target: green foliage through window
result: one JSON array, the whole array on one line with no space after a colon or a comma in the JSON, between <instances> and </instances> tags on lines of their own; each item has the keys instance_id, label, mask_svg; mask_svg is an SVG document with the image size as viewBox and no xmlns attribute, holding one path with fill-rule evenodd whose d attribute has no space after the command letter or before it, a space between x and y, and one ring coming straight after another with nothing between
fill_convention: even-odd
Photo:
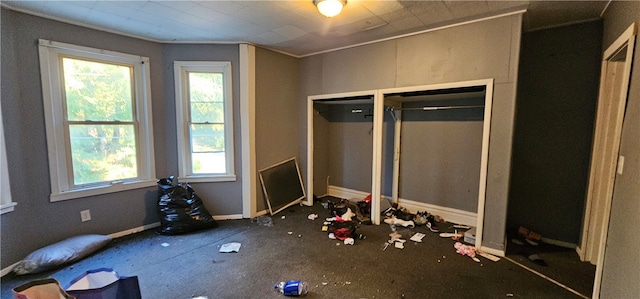
<instances>
[{"instance_id":1,"label":"green foliage through window","mask_svg":"<svg viewBox=\"0 0 640 299\"><path fill-rule=\"evenodd\" d=\"M132 80L133 68L129 66L98 62L65 57L63 61L64 85L67 125L73 171L73 181L75 185L79 185L138 177L135 112Z\"/></svg>"}]
</instances>

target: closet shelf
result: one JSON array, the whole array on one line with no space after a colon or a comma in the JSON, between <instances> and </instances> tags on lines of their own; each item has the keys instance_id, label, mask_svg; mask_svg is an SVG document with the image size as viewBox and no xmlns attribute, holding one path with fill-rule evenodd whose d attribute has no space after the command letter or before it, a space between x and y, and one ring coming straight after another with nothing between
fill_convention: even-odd
<instances>
[{"instance_id":1,"label":"closet shelf","mask_svg":"<svg viewBox=\"0 0 640 299\"><path fill-rule=\"evenodd\" d=\"M387 110L392 111L398 111L415 110L430 111L441 110L462 109L484 108L484 105L466 105L464 106L427 106L421 107L405 108L401 108L387 107Z\"/></svg>"}]
</instances>

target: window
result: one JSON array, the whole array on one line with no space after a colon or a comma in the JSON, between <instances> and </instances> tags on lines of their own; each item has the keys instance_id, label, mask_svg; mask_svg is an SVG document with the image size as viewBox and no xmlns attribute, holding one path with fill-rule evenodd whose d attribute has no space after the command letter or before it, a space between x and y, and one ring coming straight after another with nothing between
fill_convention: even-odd
<instances>
[{"instance_id":1,"label":"window","mask_svg":"<svg viewBox=\"0 0 640 299\"><path fill-rule=\"evenodd\" d=\"M152 186L156 183L153 159L153 144L151 124L151 107L148 58L44 40L40 40L39 47L49 158L52 192L50 201L56 201Z\"/></svg>"},{"instance_id":2,"label":"window","mask_svg":"<svg viewBox=\"0 0 640 299\"><path fill-rule=\"evenodd\" d=\"M177 61L174 64L174 71L176 92L177 134L179 162L179 177L194 182L235 181L234 158L231 83L231 62Z\"/></svg>"},{"instance_id":3,"label":"window","mask_svg":"<svg viewBox=\"0 0 640 299\"><path fill-rule=\"evenodd\" d=\"M2 119L2 114L0 110L0 214L2 214L13 211L14 207L16 203L12 201L11 192L9 183L8 168L5 146L4 133Z\"/></svg>"}]
</instances>

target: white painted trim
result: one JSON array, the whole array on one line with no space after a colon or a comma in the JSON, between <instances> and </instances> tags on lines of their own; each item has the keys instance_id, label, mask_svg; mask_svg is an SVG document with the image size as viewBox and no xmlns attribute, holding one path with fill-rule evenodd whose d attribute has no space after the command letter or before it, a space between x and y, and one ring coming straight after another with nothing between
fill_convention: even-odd
<instances>
[{"instance_id":1,"label":"white painted trim","mask_svg":"<svg viewBox=\"0 0 640 299\"><path fill-rule=\"evenodd\" d=\"M341 187L333 185L328 185L327 188L327 195L330 196L347 199L351 201L352 200L359 199L357 200L362 200L371 193L368 192L355 190Z\"/></svg>"},{"instance_id":2,"label":"white painted trim","mask_svg":"<svg viewBox=\"0 0 640 299\"><path fill-rule=\"evenodd\" d=\"M314 167L313 163L314 159L314 133L313 135L314 127L313 115L314 111L314 101L317 100L338 99L342 98L368 96L374 98L374 109L376 109L375 102L383 100L376 100L379 98L377 90L367 90L363 91L348 92L317 95L312 95L307 97L307 179L308 181L306 194L308 195L306 205L313 205L313 197ZM372 223L379 224L380 216L379 207L380 205L378 201L373 201L372 205L371 216ZM380 192L379 181L377 184L374 179L372 182L372 197L376 196L380 197ZM380 175L380 171L375 171L376 167L375 162L372 166L373 171L372 175L372 179ZM372 162L375 160L376 151L375 140L374 141ZM327 194L331 195L329 191L327 189ZM329 189L328 183L326 188ZM378 191L376 195L376 187ZM374 113L374 119L375 117L376 113ZM379 107L381 110L383 107ZM374 122L374 128L376 123Z\"/></svg>"},{"instance_id":3,"label":"white painted trim","mask_svg":"<svg viewBox=\"0 0 640 299\"><path fill-rule=\"evenodd\" d=\"M481 251L497 256L501 257L505 257L506 255L504 250L500 250L487 247L483 246L481 246L480 249Z\"/></svg>"},{"instance_id":4,"label":"white painted trim","mask_svg":"<svg viewBox=\"0 0 640 299\"><path fill-rule=\"evenodd\" d=\"M212 216L213 219L217 221L230 220L238 220L243 219L243 215L241 214L231 214L227 215L218 215Z\"/></svg>"},{"instance_id":5,"label":"white painted trim","mask_svg":"<svg viewBox=\"0 0 640 299\"><path fill-rule=\"evenodd\" d=\"M485 107L483 123L483 130L481 162L479 181L478 204L477 221L476 246L482 248L483 232L484 216L486 201L486 191L488 167L489 150L490 134L492 114L493 91L494 79L489 79L485 81L486 86L485 99Z\"/></svg>"},{"instance_id":6,"label":"white painted trim","mask_svg":"<svg viewBox=\"0 0 640 299\"><path fill-rule=\"evenodd\" d=\"M208 182L235 181L234 138L233 96L232 81L232 69L231 62L227 61L174 61L173 65L174 69L175 102L176 116L176 132L178 144L178 153L179 179L183 181L198 182ZM188 83L189 85L189 72L213 73L222 75L223 81L224 144L225 162L226 173L194 173L192 156L191 141L191 135L189 127L191 111L191 104Z\"/></svg>"},{"instance_id":7,"label":"white painted trim","mask_svg":"<svg viewBox=\"0 0 640 299\"><path fill-rule=\"evenodd\" d=\"M8 170L9 168L7 159L6 150L5 136L3 126L1 108L0 110L0 214L5 214L5 213L13 211L17 203L13 202L12 199L10 180Z\"/></svg>"},{"instance_id":8,"label":"white painted trim","mask_svg":"<svg viewBox=\"0 0 640 299\"><path fill-rule=\"evenodd\" d=\"M3 214L14 211L14 207L18 204L15 202L8 202L8 203L0 205L0 214Z\"/></svg>"},{"instance_id":9,"label":"white painted trim","mask_svg":"<svg viewBox=\"0 0 640 299\"><path fill-rule=\"evenodd\" d=\"M637 27L635 23L634 23L626 29L605 51L603 55L603 60L609 60L622 49L625 45L629 45L633 47L632 39L634 38L637 33ZM632 53L634 51L629 51Z\"/></svg>"},{"instance_id":10,"label":"white painted trim","mask_svg":"<svg viewBox=\"0 0 640 299\"><path fill-rule=\"evenodd\" d=\"M564 241L563 241L552 239L542 237L541 240L544 243L553 245L565 248L576 249L577 249L577 244Z\"/></svg>"},{"instance_id":11,"label":"white painted trim","mask_svg":"<svg viewBox=\"0 0 640 299\"><path fill-rule=\"evenodd\" d=\"M152 107L150 80L150 67L149 58L140 56L42 39L38 39L38 44L43 102L44 107L51 188L50 202L130 190L155 185L155 162L153 146ZM78 57L84 59L94 59L105 63L126 65L133 70L131 79L134 83L134 96L132 104L135 112L136 138L138 157L138 177L109 182L100 182L84 185L74 185L71 179L72 165L68 147L69 138L64 125L63 116L65 112L61 79L62 69L60 57Z\"/></svg>"},{"instance_id":12,"label":"white painted trim","mask_svg":"<svg viewBox=\"0 0 640 299\"><path fill-rule=\"evenodd\" d=\"M374 96L373 123L373 147L372 154L373 152L372 171L372 188L371 192L372 196L371 214L370 216L372 224L379 225L381 222L380 202L382 199L381 189L382 181L382 158L383 146L382 144L384 108L384 96L382 91L378 90Z\"/></svg>"},{"instance_id":13,"label":"white painted trim","mask_svg":"<svg viewBox=\"0 0 640 299\"><path fill-rule=\"evenodd\" d=\"M488 79L482 79L465 81L426 85L383 89L379 91L381 95L417 91L444 89L473 86L485 86L486 90L485 95L485 104L483 124L483 132L481 154L481 161L479 182L478 203L478 211L475 225L477 229L476 240L476 246L482 248L484 216L486 193L486 188L488 165L489 147L492 107L494 79L490 78Z\"/></svg>"},{"instance_id":14,"label":"white painted trim","mask_svg":"<svg viewBox=\"0 0 640 299\"><path fill-rule=\"evenodd\" d=\"M310 206L313 204L314 186L314 175L313 173L314 167L314 110L313 105L314 107L313 97L309 96L307 99L307 170L307 191L306 194L310 195L307 196L306 205ZM328 177L327 179L327 189L328 187Z\"/></svg>"},{"instance_id":15,"label":"white painted trim","mask_svg":"<svg viewBox=\"0 0 640 299\"><path fill-rule=\"evenodd\" d=\"M628 99L628 92L630 81L630 76L632 69L635 39L637 32L637 27L636 23L632 23L618 39L612 43L612 45L605 50L603 57L603 62L606 62L619 52L623 47L627 47L626 59L624 67L624 71L619 94L620 100L616 117L617 122L614 131L614 142L616 146L615 152L615 156L618 157L621 138L622 127L624 118L626 104ZM611 207L613 196L613 185L609 194L607 194L603 215L604 215L600 234L600 240L592 298L596 299L600 298L600 294L604 264L604 260L611 212ZM601 81L604 81L605 71L600 75L603 76ZM613 181L615 182L615 173ZM603 100L599 98L599 101Z\"/></svg>"},{"instance_id":16,"label":"white painted trim","mask_svg":"<svg viewBox=\"0 0 640 299\"><path fill-rule=\"evenodd\" d=\"M256 165L255 132L255 47L247 44L239 44L240 67L240 112L242 160L242 192L243 218L252 218L256 215L257 203L257 174Z\"/></svg>"},{"instance_id":17,"label":"white painted trim","mask_svg":"<svg viewBox=\"0 0 640 299\"><path fill-rule=\"evenodd\" d=\"M0 277L3 277L8 274L12 272L13 270L20 262L17 262L7 267L3 268L0 272Z\"/></svg>"},{"instance_id":18,"label":"white painted trim","mask_svg":"<svg viewBox=\"0 0 640 299\"><path fill-rule=\"evenodd\" d=\"M137 227L122 231L111 234L109 234L109 237L114 238L118 238L129 235L155 228L160 226L162 224L159 222L156 222L152 223Z\"/></svg>"}]
</instances>

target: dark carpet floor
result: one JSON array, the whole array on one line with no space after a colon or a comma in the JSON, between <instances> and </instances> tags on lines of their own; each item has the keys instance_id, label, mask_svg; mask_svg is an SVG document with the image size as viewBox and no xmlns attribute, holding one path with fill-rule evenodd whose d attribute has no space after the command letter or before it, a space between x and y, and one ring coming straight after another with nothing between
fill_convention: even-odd
<instances>
[{"instance_id":1,"label":"dark carpet floor","mask_svg":"<svg viewBox=\"0 0 640 299\"><path fill-rule=\"evenodd\" d=\"M160 235L151 230L117 239L101 251L81 261L53 271L18 277L10 273L1 279L2 299L12 299L11 289L28 281L48 277L56 278L63 286L88 270L106 267L112 268L122 276L138 276L143 298L188 299L198 295L210 298L285 298L274 290L273 285L281 280L300 279L309 283L309 293L306 298L547 298L581 298L576 295L504 259L494 263L480 256L480 263L456 253L453 240L440 237L423 226L412 229L398 229L407 240L417 231L426 234L422 243L407 242L404 249L383 248L391 231L389 225L360 225L356 231L365 235L365 239L355 241L355 245L345 245L341 242L329 239L326 232L321 231L323 219L328 216L328 211L318 204L312 207L296 206L286 209L273 217L273 227L259 225L249 220L235 220L219 221L219 228L178 236ZM243 245L238 253L219 253L220 245L230 242L239 242ZM317 220L309 220L307 216L313 213L320 214Z\"/></svg>"}]
</instances>

